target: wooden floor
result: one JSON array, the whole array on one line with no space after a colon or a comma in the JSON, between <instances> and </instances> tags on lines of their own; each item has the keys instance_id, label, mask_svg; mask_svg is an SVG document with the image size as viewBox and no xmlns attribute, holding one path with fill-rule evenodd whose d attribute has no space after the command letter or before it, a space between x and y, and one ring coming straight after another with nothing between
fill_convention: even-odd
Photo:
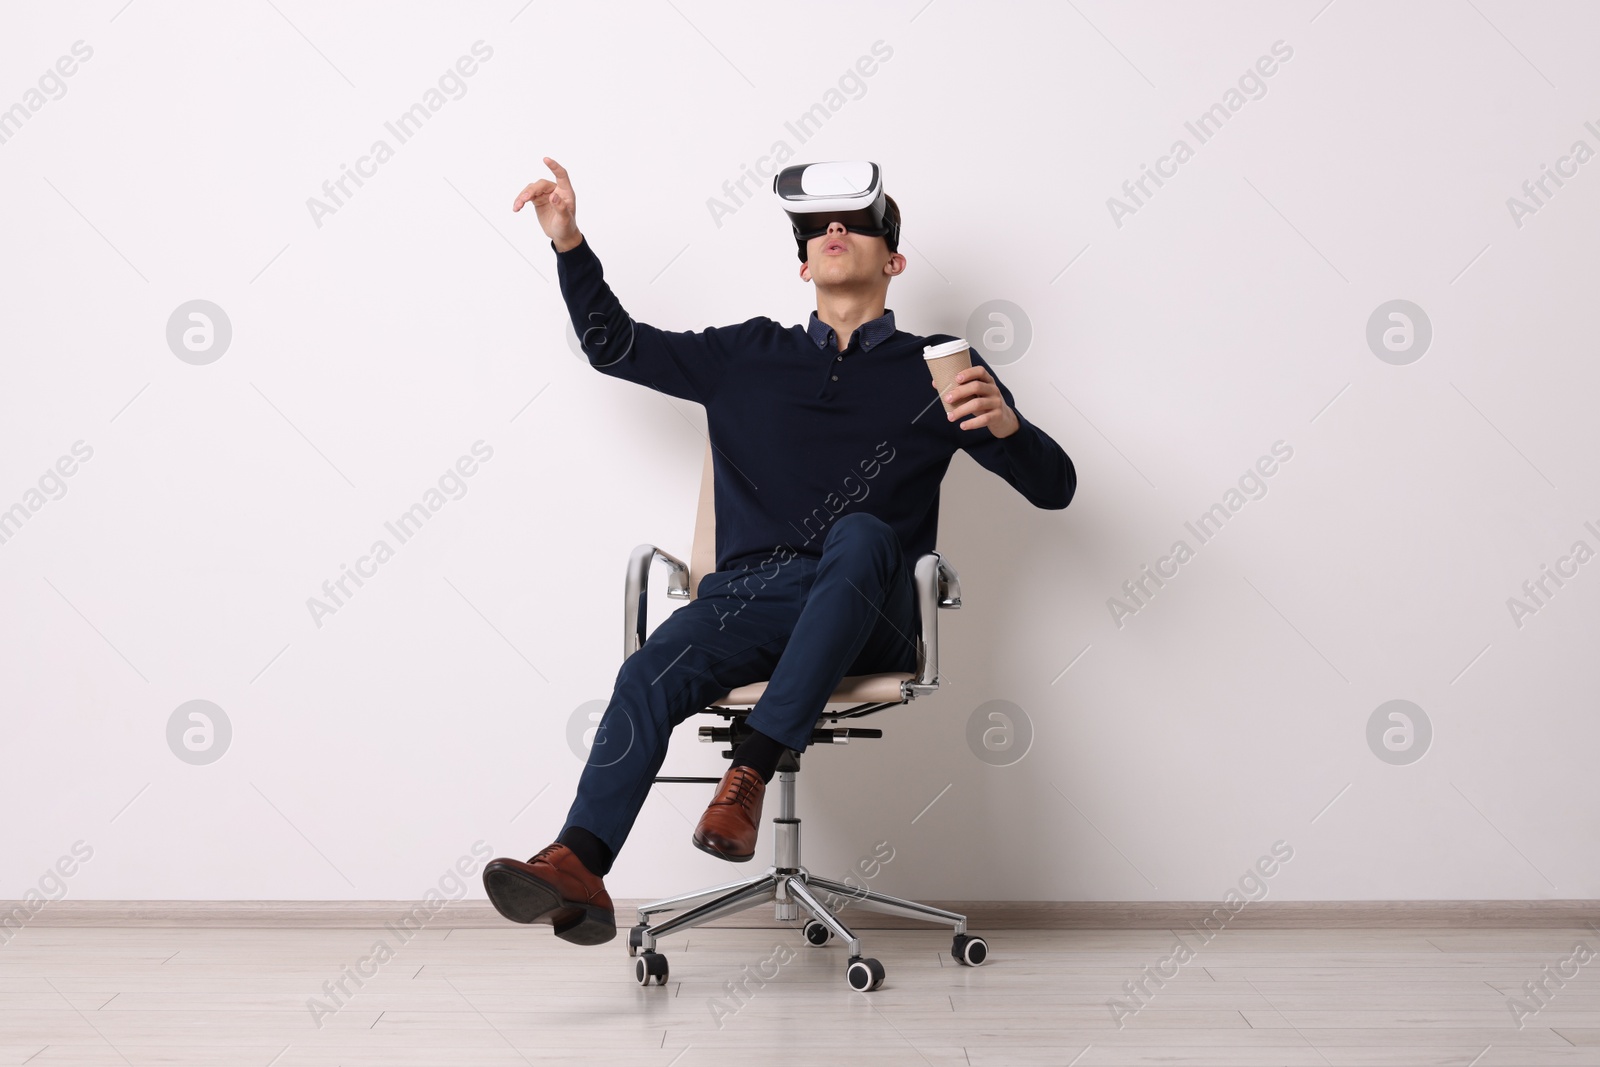
<instances>
[{"instance_id":1,"label":"wooden floor","mask_svg":"<svg viewBox=\"0 0 1600 1067\"><path fill-rule=\"evenodd\" d=\"M555 941L547 927L423 928L404 943L384 929L25 928L0 950L0 1064L59 1065L506 1065L559 1063L691 1067L698 1065L1093 1065L1600 1064L1600 958L1588 963L1519 1029L1506 1000L1569 956L1578 939L1600 946L1590 929L1224 930L1118 1028L1107 1002L1173 947L1168 931L998 931L989 936L993 957L981 968L958 967L948 955L948 932L865 931L866 947L888 970L885 986L869 995L846 986L840 945L811 948L792 930L712 929L663 940L671 971L665 987L638 987L621 939L590 949ZM379 936L394 947L392 958L371 960L359 987L342 973L370 954ZM728 984L763 971L776 976L734 998ZM341 1006L323 987L341 979L351 994ZM331 1010L316 1020L307 1002L315 996Z\"/></svg>"}]
</instances>

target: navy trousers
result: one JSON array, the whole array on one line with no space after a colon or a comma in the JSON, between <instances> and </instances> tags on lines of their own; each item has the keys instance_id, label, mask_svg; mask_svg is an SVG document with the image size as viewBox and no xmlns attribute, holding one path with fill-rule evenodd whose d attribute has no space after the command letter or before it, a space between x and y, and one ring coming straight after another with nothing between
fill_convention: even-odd
<instances>
[{"instance_id":1,"label":"navy trousers","mask_svg":"<svg viewBox=\"0 0 1600 1067\"><path fill-rule=\"evenodd\" d=\"M819 559L803 556L755 567L717 571L703 576L695 598L665 618L620 668L564 826L585 827L617 853L626 839L663 763L672 729L740 685L771 679L746 720L750 726L794 750L803 751L833 689L844 675L916 670L920 616L912 570L893 529L873 515L854 511L837 518L824 537Z\"/></svg>"}]
</instances>

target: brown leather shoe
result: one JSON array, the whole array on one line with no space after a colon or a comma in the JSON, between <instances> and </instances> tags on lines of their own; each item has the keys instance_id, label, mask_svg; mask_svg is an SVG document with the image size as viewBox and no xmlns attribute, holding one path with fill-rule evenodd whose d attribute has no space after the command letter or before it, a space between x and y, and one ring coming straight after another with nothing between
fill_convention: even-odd
<instances>
[{"instance_id":1,"label":"brown leather shoe","mask_svg":"<svg viewBox=\"0 0 1600 1067\"><path fill-rule=\"evenodd\" d=\"M695 847L729 861L744 862L752 859L758 835L765 784L757 770L747 766L730 767L719 784L717 793L696 826L692 839Z\"/></svg>"},{"instance_id":2,"label":"brown leather shoe","mask_svg":"<svg viewBox=\"0 0 1600 1067\"><path fill-rule=\"evenodd\" d=\"M579 945L598 945L616 937L613 905L600 877L590 872L567 846L558 842L544 848L527 862L499 857L485 866L482 877L488 897L502 916L520 923L549 923L557 937Z\"/></svg>"}]
</instances>

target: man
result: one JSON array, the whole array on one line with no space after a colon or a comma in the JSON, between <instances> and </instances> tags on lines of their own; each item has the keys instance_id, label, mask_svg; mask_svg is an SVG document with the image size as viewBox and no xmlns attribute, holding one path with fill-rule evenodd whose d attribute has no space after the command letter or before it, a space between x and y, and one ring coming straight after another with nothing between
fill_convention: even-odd
<instances>
[{"instance_id":1,"label":"man","mask_svg":"<svg viewBox=\"0 0 1600 1067\"><path fill-rule=\"evenodd\" d=\"M603 882L663 763L672 728L740 685L771 679L746 721L754 733L742 742L691 838L697 848L732 862L749 861L755 852L764 790L785 750L803 751L835 685L844 675L916 670L919 615L911 567L934 546L941 480L955 451L962 449L1040 508L1065 509L1076 491L1075 467L1060 446L1016 411L1011 394L978 354L944 396L954 407L946 416L923 358L924 345L954 338L902 333L885 303L888 283L907 268L898 250L900 209L880 191L871 220L844 211L794 219L801 280L815 286L817 307L807 327L786 327L766 317L698 332L669 332L632 320L602 277L600 261L575 222L575 193L565 168L545 156L554 178L531 183L514 199L514 212L531 202L556 255L560 288L585 355L600 372L705 405L713 459L717 570L702 578L694 599L666 617L621 668L559 839L528 860L496 858L483 871L486 891L499 912L513 921L549 923L558 938L593 945L615 937L614 910Z\"/></svg>"}]
</instances>

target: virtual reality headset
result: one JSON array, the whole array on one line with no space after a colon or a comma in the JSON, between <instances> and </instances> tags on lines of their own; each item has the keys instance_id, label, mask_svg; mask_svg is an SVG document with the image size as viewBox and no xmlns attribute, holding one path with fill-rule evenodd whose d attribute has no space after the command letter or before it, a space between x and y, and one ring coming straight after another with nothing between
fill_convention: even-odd
<instances>
[{"instance_id":1,"label":"virtual reality headset","mask_svg":"<svg viewBox=\"0 0 1600 1067\"><path fill-rule=\"evenodd\" d=\"M830 223L841 222L847 231L869 236L884 237L889 251L898 251L899 223L889 219L881 171L877 164L867 161L831 161L788 166L775 176L773 186L791 223L801 262L807 261L807 241L826 233Z\"/></svg>"}]
</instances>

